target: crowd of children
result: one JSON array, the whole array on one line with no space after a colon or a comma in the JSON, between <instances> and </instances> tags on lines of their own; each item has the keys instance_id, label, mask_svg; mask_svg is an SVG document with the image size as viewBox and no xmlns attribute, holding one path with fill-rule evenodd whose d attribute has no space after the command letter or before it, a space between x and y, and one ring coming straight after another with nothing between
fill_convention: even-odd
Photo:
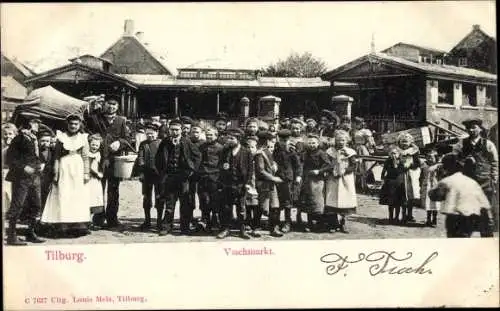
<instances>
[{"instance_id":1,"label":"crowd of children","mask_svg":"<svg viewBox=\"0 0 500 311\"><path fill-rule=\"evenodd\" d=\"M187 117L170 120L156 116L147 121L139 120L134 126L137 157L132 175L142 183L144 219L139 230L152 230L151 208L156 208L156 228L159 235L169 235L174 229L175 202L180 201L180 230L182 234L202 233L215 234L218 239L226 238L234 228L244 240L260 236L263 215L268 218L267 227L271 236L280 237L293 230L308 232L326 231L348 233L346 221L349 214L355 213L358 206L356 191L357 176L366 177L366 164L359 160L358 155L370 155L376 146L373 137L362 118L355 118L353 130L349 117L340 119L333 111L323 110L319 120L297 118L284 120L279 126L270 127L257 118L248 118L240 128L230 128L227 115L219 114L213 126ZM404 133L398 137L396 145L390 146L382 173L383 185L380 191L380 204L388 207L388 219L391 224L414 222L413 208L419 206L427 211L426 225L436 227L438 211L445 214L448 237L467 236L478 226L482 236L491 236L491 198L476 177L480 172L469 167L488 160L490 173L498 170L498 155L488 140L473 153L462 147L452 154L451 147L430 145L424 148L425 160L420 160L421 151L410 134ZM16 168L16 160L7 155L10 144L17 136L27 138L36 143L37 170L41 175L38 189L27 189L30 199L22 202L36 212L40 224L63 225L62 232L67 231L69 225L84 225L84 234L101 229L103 224L90 216L108 214L107 196L104 192L103 149L103 137L98 134L86 135L78 124L84 120L70 115L66 132L39 130L40 120L30 120L27 128L18 133L16 126L10 123L4 124L2 154L4 161L3 173ZM34 216L30 216L30 235L27 240L42 242L35 233ZM9 184L4 183L4 204L9 204L12 197ZM202 218L194 220L193 213L197 195ZM23 245L11 230L9 234L11 245ZM470 174L458 175L464 166L460 165L463 158ZM296 220L292 221L292 209L296 209ZM475 129L476 121L465 125ZM471 137L475 140L475 132L471 130ZM10 220L9 227L16 225Z\"/></svg>"}]
</instances>

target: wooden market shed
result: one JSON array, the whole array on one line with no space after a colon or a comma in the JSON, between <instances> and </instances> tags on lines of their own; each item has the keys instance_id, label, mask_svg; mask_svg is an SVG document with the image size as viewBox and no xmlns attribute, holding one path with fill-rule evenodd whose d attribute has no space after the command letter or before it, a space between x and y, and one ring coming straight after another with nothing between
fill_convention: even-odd
<instances>
[{"instance_id":1,"label":"wooden market shed","mask_svg":"<svg viewBox=\"0 0 500 311\"><path fill-rule=\"evenodd\" d=\"M372 128L378 132L397 131L404 129L424 126L431 122L450 128L468 118L473 117L479 117L483 119L486 127L490 127L497 123L497 75L473 69L448 65L441 63L434 63L415 61L383 53L372 52L324 74L322 78L329 81L333 84L337 82L344 82L357 83L359 90L358 101L352 105L352 114L364 117Z\"/></svg>"}]
</instances>

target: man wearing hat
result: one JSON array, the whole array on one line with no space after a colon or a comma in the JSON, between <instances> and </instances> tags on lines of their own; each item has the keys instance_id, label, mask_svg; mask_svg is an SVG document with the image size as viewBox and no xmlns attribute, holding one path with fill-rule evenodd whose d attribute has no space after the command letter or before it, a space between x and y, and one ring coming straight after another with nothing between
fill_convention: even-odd
<instances>
[{"instance_id":1,"label":"man wearing hat","mask_svg":"<svg viewBox=\"0 0 500 311\"><path fill-rule=\"evenodd\" d=\"M145 217L145 221L140 227L141 230L149 230L151 227L151 210L153 202L157 211L163 210L164 201L163 203L160 198L159 175L155 165L155 157L161 141L158 137L158 132L159 128L157 124L151 122L145 125L145 131L146 139L140 143L138 151L138 156L136 160L137 169L141 175L140 179L142 184L143 206ZM161 222L162 213L159 213L157 218L158 226L160 226ZM153 190L154 188L155 197L153 201Z\"/></svg>"},{"instance_id":2,"label":"man wearing hat","mask_svg":"<svg viewBox=\"0 0 500 311\"><path fill-rule=\"evenodd\" d=\"M28 218L28 229L26 232L26 240L35 243L45 242L36 236L35 229L37 218L41 211L41 178L42 164L40 158L37 135L41 121L35 116L28 116L25 129L21 130L18 134L12 141L6 155L6 160L9 170L5 180L12 182L12 199L10 207L7 214L9 225L7 231L7 245L26 245L26 242L20 241L17 236L16 228L16 224L25 206Z\"/></svg>"},{"instance_id":3,"label":"man wearing hat","mask_svg":"<svg viewBox=\"0 0 500 311\"><path fill-rule=\"evenodd\" d=\"M189 177L198 169L201 159L201 155L197 146L191 142L189 138L182 136L182 129L183 123L178 119L170 121L169 128L169 136L161 141L155 159L155 164L160 176L161 190L161 198L166 201L165 215L163 218L159 216L162 220L159 226L159 235L165 235L172 232L176 200L180 199L180 229L182 234L190 235L190 224L192 220L193 210L187 203L189 192ZM163 209L161 206L157 211L160 216L163 212Z\"/></svg>"},{"instance_id":4,"label":"man wearing hat","mask_svg":"<svg viewBox=\"0 0 500 311\"><path fill-rule=\"evenodd\" d=\"M220 239L226 238L229 235L232 216L232 206L236 205L238 220L238 227L242 238L246 239L250 238L245 230L245 215L246 217L245 195L246 189L251 187L251 178L254 172L252 155L249 150L242 146L240 142L245 133L240 129L229 129L226 134L226 142L225 147L221 154L220 161L220 179L222 203L221 222L223 229L216 237Z\"/></svg>"},{"instance_id":5,"label":"man wearing hat","mask_svg":"<svg viewBox=\"0 0 500 311\"><path fill-rule=\"evenodd\" d=\"M284 234L290 232L292 220L291 219L291 210L295 201L297 201L302 179L302 174L303 168L300 155L294 146L295 142L291 138L291 132L285 129L278 132L280 142L276 147L274 151L274 158L277 164L277 170L276 175L282 179L282 183L277 184L278 195L281 209L284 209L285 213L285 223L281 230ZM302 223L300 211L296 214L298 218L297 223Z\"/></svg>"},{"instance_id":6,"label":"man wearing hat","mask_svg":"<svg viewBox=\"0 0 500 311\"><path fill-rule=\"evenodd\" d=\"M462 122L469 134L469 137L463 139L460 143L455 146L455 149L458 154L459 158L464 164L463 170L465 174L478 182L491 203L493 203L494 198L497 194L498 188L498 152L493 142L482 136L485 130L482 126L482 119L470 119ZM496 208L492 218L496 220L498 225L498 204L493 204ZM490 235L486 232L481 235Z\"/></svg>"},{"instance_id":7,"label":"man wearing hat","mask_svg":"<svg viewBox=\"0 0 500 311\"><path fill-rule=\"evenodd\" d=\"M103 139L102 163L103 179L103 190L107 186L107 205L104 212L94 214L93 219L93 223L96 228L103 227L105 220L109 228L120 228L120 222L118 221L119 199L119 192L120 178L114 176L114 165L115 157L120 155L125 151L131 149L128 139L130 138L130 132L126 124L126 118L118 114L119 104L118 98L111 95L104 105L102 112L92 117L90 122L87 124L90 134L94 134L99 133Z\"/></svg>"}]
</instances>

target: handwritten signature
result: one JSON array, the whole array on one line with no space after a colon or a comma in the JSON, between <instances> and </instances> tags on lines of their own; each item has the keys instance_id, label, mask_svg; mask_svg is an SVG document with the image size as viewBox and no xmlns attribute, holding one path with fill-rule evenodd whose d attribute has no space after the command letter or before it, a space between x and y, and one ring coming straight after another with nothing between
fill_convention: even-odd
<instances>
[{"instance_id":1,"label":"handwritten signature","mask_svg":"<svg viewBox=\"0 0 500 311\"><path fill-rule=\"evenodd\" d=\"M436 251L432 253L422 262L418 265L404 265L400 263L410 260L413 256L413 252L408 252L403 256L396 255L395 251L390 252L384 251L376 251L368 254L362 252L358 253L357 258L349 258L349 256L344 256L337 253L331 253L323 255L320 259L321 262L328 264L326 267L326 273L329 275L335 275L344 269L344 277L346 274L347 268L351 265L365 261L373 264L369 265L368 271L371 276L375 276L383 274L397 275L408 274L418 274L422 275L427 274L432 274L432 271L429 266L430 262L434 260L438 255Z\"/></svg>"}]
</instances>

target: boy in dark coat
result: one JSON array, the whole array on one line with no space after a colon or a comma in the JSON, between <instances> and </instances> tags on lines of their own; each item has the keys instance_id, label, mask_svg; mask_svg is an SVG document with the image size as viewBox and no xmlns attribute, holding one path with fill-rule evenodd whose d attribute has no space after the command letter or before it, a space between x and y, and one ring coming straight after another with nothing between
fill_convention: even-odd
<instances>
[{"instance_id":1,"label":"boy in dark coat","mask_svg":"<svg viewBox=\"0 0 500 311\"><path fill-rule=\"evenodd\" d=\"M297 199L298 191L302 181L303 166L301 160L300 155L293 147L291 139L291 132L285 129L280 131L278 135L280 139L280 143L276 147L274 151L274 158L277 164L278 168L276 175L281 178L284 182L277 185L278 195L280 203L280 208L285 210L285 223L281 231L284 233L288 233L291 228L291 211L293 204ZM302 223L301 217L301 213L297 210L297 223Z\"/></svg>"},{"instance_id":2,"label":"boy in dark coat","mask_svg":"<svg viewBox=\"0 0 500 311\"><path fill-rule=\"evenodd\" d=\"M162 214L160 211L163 211L163 206L164 202L160 200L159 175L155 165L155 157L161 141L158 137L158 132L159 128L156 124L150 123L145 125L146 140L140 143L137 160L137 167L141 175L140 179L142 183L143 205L145 216L145 221L140 227L141 230L147 230L151 228L151 211L153 200L152 196L154 188L155 198L155 207L158 213L157 218L157 225L160 226Z\"/></svg>"},{"instance_id":3,"label":"boy in dark coat","mask_svg":"<svg viewBox=\"0 0 500 311\"><path fill-rule=\"evenodd\" d=\"M217 130L214 128L208 128L205 133L207 141L200 145L201 163L198 172L198 192L200 208L202 214L200 224L203 230L210 232L213 226L217 225L219 213L220 198L219 197L218 188L220 169L219 165L221 153L224 147L217 141Z\"/></svg>"},{"instance_id":4,"label":"boy in dark coat","mask_svg":"<svg viewBox=\"0 0 500 311\"><path fill-rule=\"evenodd\" d=\"M41 209L41 173L42 167L39 155L39 147L36 135L38 131L41 120L32 117L27 123L27 128L20 131L18 135L13 139L6 154L6 158L9 169L6 180L12 182L12 200L7 215L9 221L9 225L7 231L7 245L26 245L26 243L18 239L16 229L16 224L25 206L27 205L28 223L28 229L26 235L26 240L35 243L39 243L44 242L35 233L36 220L40 213Z\"/></svg>"},{"instance_id":5,"label":"boy in dark coat","mask_svg":"<svg viewBox=\"0 0 500 311\"><path fill-rule=\"evenodd\" d=\"M44 206L49 192L51 188L51 184L53 180L54 175L54 171L53 167L54 163L53 156L53 149L51 145L52 138L55 134L47 130L43 130L38 136L39 138L39 149L40 153L39 157L42 164L41 179L41 210L43 211Z\"/></svg>"},{"instance_id":6,"label":"boy in dark coat","mask_svg":"<svg viewBox=\"0 0 500 311\"><path fill-rule=\"evenodd\" d=\"M220 177L220 181L222 189L222 204L221 219L223 230L218 234L217 238L222 239L228 237L232 216L232 207L236 204L238 219L238 227L240 231L240 236L245 239L251 238L245 231L245 218L246 214L245 205L245 195L246 189L250 187L251 177L253 173L252 156L248 150L240 144L240 140L244 133L241 129L233 129L227 131L226 144L221 156Z\"/></svg>"}]
</instances>

